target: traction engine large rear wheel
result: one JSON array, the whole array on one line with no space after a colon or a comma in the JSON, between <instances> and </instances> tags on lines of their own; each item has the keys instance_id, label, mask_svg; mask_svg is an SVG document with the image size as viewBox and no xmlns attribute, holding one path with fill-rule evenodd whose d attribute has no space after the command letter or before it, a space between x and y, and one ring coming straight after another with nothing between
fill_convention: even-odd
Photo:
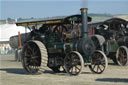
<instances>
[{"instance_id":1,"label":"traction engine large rear wheel","mask_svg":"<svg viewBox=\"0 0 128 85\"><path fill-rule=\"evenodd\" d=\"M116 58L118 65L123 66L124 66L128 65L128 48L126 46L123 46L119 47L116 54Z\"/></svg>"},{"instance_id":2,"label":"traction engine large rear wheel","mask_svg":"<svg viewBox=\"0 0 128 85\"><path fill-rule=\"evenodd\" d=\"M82 57L80 53L76 51L73 51L67 55L64 60L64 67L67 73L69 73L71 75L76 75L80 74L83 68L84 64L83 58Z\"/></svg>"},{"instance_id":3,"label":"traction engine large rear wheel","mask_svg":"<svg viewBox=\"0 0 128 85\"><path fill-rule=\"evenodd\" d=\"M39 41L30 41L26 43L23 49L22 58L22 63L24 68L28 73L33 74L40 74L41 73L46 69L47 65L48 58L47 53L47 51L43 43Z\"/></svg>"},{"instance_id":4,"label":"traction engine large rear wheel","mask_svg":"<svg viewBox=\"0 0 128 85\"><path fill-rule=\"evenodd\" d=\"M96 50L92 56L90 57L92 58L91 61L91 65L89 65L90 70L94 73L101 74L103 72L105 72L103 71L107 68L108 64L107 57L106 56L102 51Z\"/></svg>"}]
</instances>

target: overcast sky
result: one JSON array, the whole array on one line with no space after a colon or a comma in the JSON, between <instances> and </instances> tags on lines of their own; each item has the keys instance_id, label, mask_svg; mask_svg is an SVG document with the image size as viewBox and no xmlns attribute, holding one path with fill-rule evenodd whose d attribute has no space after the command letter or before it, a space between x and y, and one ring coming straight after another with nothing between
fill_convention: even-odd
<instances>
[{"instance_id":1,"label":"overcast sky","mask_svg":"<svg viewBox=\"0 0 128 85\"><path fill-rule=\"evenodd\" d=\"M30 17L38 18L42 18L56 16L62 16L76 14L80 13L80 8L84 7L88 7L89 11L89 13L98 13L119 14L128 14L128 0L0 0L0 19L5 19L9 17L12 18L32 18Z\"/></svg>"}]
</instances>

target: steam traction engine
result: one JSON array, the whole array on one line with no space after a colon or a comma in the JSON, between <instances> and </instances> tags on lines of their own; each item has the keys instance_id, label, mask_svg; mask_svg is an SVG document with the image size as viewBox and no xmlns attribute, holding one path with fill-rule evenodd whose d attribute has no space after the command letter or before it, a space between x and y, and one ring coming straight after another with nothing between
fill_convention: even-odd
<instances>
[{"instance_id":1,"label":"steam traction engine","mask_svg":"<svg viewBox=\"0 0 128 85\"><path fill-rule=\"evenodd\" d=\"M94 26L95 24L94 28L95 26L95 32L93 36L90 38L93 40L97 50L102 50L109 58L113 60L115 64L117 64L121 66L125 66L128 65L128 22L125 20L118 18L111 18L113 19L109 19L103 22L98 23L96 24L95 22ZM93 26L91 23L90 26Z\"/></svg>"},{"instance_id":2,"label":"steam traction engine","mask_svg":"<svg viewBox=\"0 0 128 85\"><path fill-rule=\"evenodd\" d=\"M92 72L100 74L101 73L105 70L108 64L107 59L105 55L102 51L96 50L95 51L95 46L93 42L89 37L88 35L87 22L91 21L91 17L87 17L87 10L86 8L82 8L81 11L81 15L76 15L65 17L61 17L57 18L47 19L35 21L19 22L15 24L18 26L24 26L28 27L31 31L31 38L27 41L25 43L23 47L22 56L22 63L24 68L28 73L33 74L38 74L43 72L47 67L51 68L54 72L58 72L65 71L71 75L77 75L81 73L83 67L85 66L89 66L89 67ZM60 68L63 67L63 70Z\"/></svg>"}]
</instances>

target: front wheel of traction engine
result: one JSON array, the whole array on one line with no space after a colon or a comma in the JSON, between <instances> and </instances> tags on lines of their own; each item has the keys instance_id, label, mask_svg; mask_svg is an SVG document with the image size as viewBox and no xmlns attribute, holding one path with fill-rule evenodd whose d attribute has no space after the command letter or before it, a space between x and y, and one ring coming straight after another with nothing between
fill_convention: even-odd
<instances>
[{"instance_id":1,"label":"front wheel of traction engine","mask_svg":"<svg viewBox=\"0 0 128 85\"><path fill-rule=\"evenodd\" d=\"M22 59L22 63L24 68L27 73L34 74L39 74L43 72L46 68L47 66L48 58L47 51L43 43L42 42L33 40L34 41L31 41L27 42L23 48Z\"/></svg>"},{"instance_id":2,"label":"front wheel of traction engine","mask_svg":"<svg viewBox=\"0 0 128 85\"><path fill-rule=\"evenodd\" d=\"M118 65L123 66L124 66L128 65L128 48L125 46L120 46L117 51L116 54L116 58Z\"/></svg>"},{"instance_id":3,"label":"front wheel of traction engine","mask_svg":"<svg viewBox=\"0 0 128 85\"><path fill-rule=\"evenodd\" d=\"M76 51L73 51L71 52L65 57L64 62L64 67L67 73L69 73L71 75L76 75L80 74L83 68L84 64L83 58L82 57L80 53Z\"/></svg>"},{"instance_id":4,"label":"front wheel of traction engine","mask_svg":"<svg viewBox=\"0 0 128 85\"><path fill-rule=\"evenodd\" d=\"M102 51L96 50L91 57L91 65L89 65L90 70L94 73L99 74L103 73L106 68L107 68L108 64L107 57L106 56Z\"/></svg>"}]
</instances>

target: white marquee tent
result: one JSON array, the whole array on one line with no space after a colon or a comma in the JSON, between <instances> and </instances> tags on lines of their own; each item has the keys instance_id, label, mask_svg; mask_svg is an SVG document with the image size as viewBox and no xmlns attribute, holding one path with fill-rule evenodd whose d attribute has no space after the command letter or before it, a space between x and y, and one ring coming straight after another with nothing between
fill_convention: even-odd
<instances>
[{"instance_id":1,"label":"white marquee tent","mask_svg":"<svg viewBox=\"0 0 128 85\"><path fill-rule=\"evenodd\" d=\"M18 32L23 33L25 33L25 27L19 26L14 25L16 24L4 24L0 25L0 41L9 41L9 39L11 36L18 35ZM27 31L28 31L28 30L27 29Z\"/></svg>"}]
</instances>

